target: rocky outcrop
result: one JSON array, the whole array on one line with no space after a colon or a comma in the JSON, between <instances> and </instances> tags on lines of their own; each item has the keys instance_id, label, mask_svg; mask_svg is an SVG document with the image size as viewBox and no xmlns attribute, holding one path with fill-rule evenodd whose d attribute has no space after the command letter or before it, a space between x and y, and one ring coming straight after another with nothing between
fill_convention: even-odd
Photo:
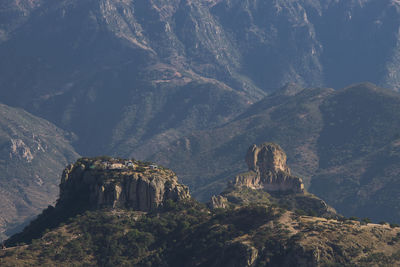
<instances>
[{"instance_id":1,"label":"rocky outcrop","mask_svg":"<svg viewBox=\"0 0 400 267\"><path fill-rule=\"evenodd\" d=\"M216 196L212 196L210 205L212 209L222 208L226 208L228 206L228 202L227 198L224 197L220 195Z\"/></svg>"},{"instance_id":2,"label":"rocky outcrop","mask_svg":"<svg viewBox=\"0 0 400 267\"><path fill-rule=\"evenodd\" d=\"M117 208L128 208L143 211L148 211L163 204L167 200L177 201L190 198L189 192L187 187L178 183L177 177L172 171L162 168L156 168L152 165L145 165L137 162L125 165L123 160L110 159L106 161L98 159L80 159L74 164L69 166L64 170L60 186L60 198L57 205L69 204L79 202L92 208L110 207ZM113 168L109 166L119 165L119 168Z\"/></svg>"},{"instance_id":3,"label":"rocky outcrop","mask_svg":"<svg viewBox=\"0 0 400 267\"><path fill-rule=\"evenodd\" d=\"M246 160L249 170L247 173L240 174L235 177L234 186L238 187L245 186L254 189L263 189L267 191L291 191L297 193L304 192L304 185L301 178L291 175L290 170L286 164L286 160L287 158L285 153L279 145L271 143L266 143L259 146L254 145L249 148L246 156Z\"/></svg>"},{"instance_id":4,"label":"rocky outcrop","mask_svg":"<svg viewBox=\"0 0 400 267\"><path fill-rule=\"evenodd\" d=\"M246 162L249 168L248 172L239 174L220 195L212 196L209 206L214 209L251 205L277 205L285 209L294 210L307 214L328 218L332 218L337 219L341 217L335 210L318 197L305 191L301 178L292 175L286 163L286 154L279 145L271 143L266 143L259 146L254 145L249 148L246 157Z\"/></svg>"}]
</instances>

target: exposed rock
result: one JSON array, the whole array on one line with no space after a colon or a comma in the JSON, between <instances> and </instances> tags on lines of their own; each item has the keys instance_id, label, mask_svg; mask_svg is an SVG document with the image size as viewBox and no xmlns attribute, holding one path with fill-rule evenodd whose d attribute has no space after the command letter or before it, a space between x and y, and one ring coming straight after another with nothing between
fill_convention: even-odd
<instances>
[{"instance_id":1,"label":"exposed rock","mask_svg":"<svg viewBox=\"0 0 400 267\"><path fill-rule=\"evenodd\" d=\"M246 241L244 242L232 242L227 244L223 252L221 257L218 261L216 266L244 267L255 266L255 263L258 258L259 254L258 250L248 242Z\"/></svg>"},{"instance_id":2,"label":"exposed rock","mask_svg":"<svg viewBox=\"0 0 400 267\"><path fill-rule=\"evenodd\" d=\"M27 161L27 162L31 162L34 158L29 147L20 139L12 139L10 140L11 144L10 150L11 150L10 154L10 158L11 160L14 156L15 157L19 159L23 159Z\"/></svg>"},{"instance_id":3,"label":"exposed rock","mask_svg":"<svg viewBox=\"0 0 400 267\"><path fill-rule=\"evenodd\" d=\"M212 196L210 205L212 209L222 208L226 208L228 204L228 199L220 195L217 196Z\"/></svg>"},{"instance_id":4,"label":"exposed rock","mask_svg":"<svg viewBox=\"0 0 400 267\"><path fill-rule=\"evenodd\" d=\"M285 153L279 145L271 143L265 143L259 147L255 145L251 146L248 151L246 157L246 162L250 172L240 174L235 178L234 185L238 187L245 186L254 189L263 189L267 191L290 191L298 193L304 192L304 185L301 178L291 175L290 170L285 163L287 158Z\"/></svg>"},{"instance_id":5,"label":"exposed rock","mask_svg":"<svg viewBox=\"0 0 400 267\"><path fill-rule=\"evenodd\" d=\"M333 208L329 206L321 199L305 191L302 179L290 174L290 170L286 164L286 155L279 145L271 143L266 143L259 146L253 145L249 149L245 158L249 168L248 172L239 174L220 195L212 197L208 205L212 208L224 208L251 205L251 204L271 206L272 205L277 205L290 210L296 210L303 213L328 218L333 218L337 219L341 217Z\"/></svg>"},{"instance_id":6,"label":"exposed rock","mask_svg":"<svg viewBox=\"0 0 400 267\"><path fill-rule=\"evenodd\" d=\"M165 201L170 199L175 201L190 198L189 192L187 187L178 183L177 177L172 171L162 168L152 169L146 165L139 166L142 163L135 163L136 168L124 164L122 160L110 159L106 162L96 159L80 159L74 164L69 166L64 170L60 186L60 198L57 205L69 204L81 201L83 205L88 205L92 208L108 207L129 208L142 211L148 211L163 204ZM108 167L118 164L119 168L114 168Z\"/></svg>"}]
</instances>

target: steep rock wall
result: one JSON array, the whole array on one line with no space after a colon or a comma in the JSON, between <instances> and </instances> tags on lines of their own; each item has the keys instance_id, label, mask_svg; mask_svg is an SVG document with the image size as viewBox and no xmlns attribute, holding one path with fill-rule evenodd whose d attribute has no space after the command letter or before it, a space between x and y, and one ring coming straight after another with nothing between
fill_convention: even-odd
<instances>
[{"instance_id":1,"label":"steep rock wall","mask_svg":"<svg viewBox=\"0 0 400 267\"><path fill-rule=\"evenodd\" d=\"M235 177L234 185L239 187L244 186L254 189L263 189L267 191L290 191L298 193L304 192L304 186L301 178L291 175L290 170L286 164L286 160L287 158L285 153L279 145L271 143L265 143L260 146L252 145L249 149L246 156L246 160L249 170L247 173L240 174Z\"/></svg>"},{"instance_id":2,"label":"steep rock wall","mask_svg":"<svg viewBox=\"0 0 400 267\"><path fill-rule=\"evenodd\" d=\"M60 198L58 202L60 204L75 202L82 202L93 208L107 207L130 208L135 210L148 211L163 204L167 200L179 201L179 200L191 198L187 187L178 183L176 175L170 170L161 168L153 169L148 166L132 167L126 167L122 164L121 168L111 169L107 166L120 163L98 161L89 159L81 159L74 164L70 165L64 170L60 186Z\"/></svg>"}]
</instances>

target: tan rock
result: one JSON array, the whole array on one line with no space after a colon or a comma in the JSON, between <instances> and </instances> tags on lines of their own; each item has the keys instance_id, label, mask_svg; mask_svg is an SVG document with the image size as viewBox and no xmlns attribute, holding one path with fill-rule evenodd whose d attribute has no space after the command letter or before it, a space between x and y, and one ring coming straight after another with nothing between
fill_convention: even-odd
<instances>
[{"instance_id":1,"label":"tan rock","mask_svg":"<svg viewBox=\"0 0 400 267\"><path fill-rule=\"evenodd\" d=\"M211 208L215 209L220 208L226 208L228 204L228 199L220 195L217 196L212 196L211 201Z\"/></svg>"},{"instance_id":2,"label":"tan rock","mask_svg":"<svg viewBox=\"0 0 400 267\"><path fill-rule=\"evenodd\" d=\"M187 187L178 183L177 177L172 171L165 169L155 171L143 170L138 171L122 167L118 169L111 169L102 164L96 164L95 159L81 159L77 163L70 165L64 170L60 186L60 198L58 202L61 204L70 203L77 199L84 201L91 207L96 208L104 207L123 208L129 208L142 211L148 211L163 204L166 200L171 199L175 201L191 198ZM92 168L89 166L98 166Z\"/></svg>"},{"instance_id":3,"label":"tan rock","mask_svg":"<svg viewBox=\"0 0 400 267\"><path fill-rule=\"evenodd\" d=\"M263 189L267 191L292 191L297 193L304 192L304 186L301 178L291 175L290 170L286 164L287 157L285 153L279 145L271 143L265 143L260 146L252 145L249 149L246 156L246 162L249 168L249 172L237 175L234 182L234 186L245 186L254 189Z\"/></svg>"}]
</instances>

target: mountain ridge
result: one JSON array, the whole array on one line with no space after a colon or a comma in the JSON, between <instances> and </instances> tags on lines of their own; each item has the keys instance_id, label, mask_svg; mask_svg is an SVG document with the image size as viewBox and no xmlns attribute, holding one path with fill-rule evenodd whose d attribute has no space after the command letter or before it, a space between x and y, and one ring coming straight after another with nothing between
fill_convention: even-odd
<instances>
[{"instance_id":1,"label":"mountain ridge","mask_svg":"<svg viewBox=\"0 0 400 267\"><path fill-rule=\"evenodd\" d=\"M166 169L156 169L154 164L105 157L94 159L80 159L75 163L76 172L67 167L65 173L73 176L64 175L60 188L60 199L55 208L48 208L20 234L10 238L0 252L0 264L7 266L49 265L68 266L107 266L114 265L137 266L280 266L327 266L331 265L352 266L372 266L396 264L400 261L399 248L400 228L395 226L370 224L366 221L362 223L342 218L338 220L311 216L289 211L280 204L250 202L231 208L226 207L211 210L194 200L186 197L179 199L168 199L158 208L154 206L151 210L139 211L131 206L117 206L113 200L106 203L107 207L96 206L92 210L90 198L86 199L88 206L78 201L80 205L65 206L66 194L73 196L81 193L78 186L66 191L65 185L73 180L82 185L86 183L98 186L96 178L106 182L119 181L118 174L128 172L135 181L134 173L139 172L148 177L162 175L164 180L171 182ZM79 208L84 206L90 207L88 211L82 210L77 214L65 208L72 207ZM81 163L88 163L87 175L77 172ZM98 170L95 176L90 175L91 170ZM57 212L64 215L62 220L57 216ZM75 196L67 201L75 201ZM37 236L29 236L30 231ZM257 198L254 190L251 194ZM267 159L268 163L274 163Z\"/></svg>"},{"instance_id":2,"label":"mountain ridge","mask_svg":"<svg viewBox=\"0 0 400 267\"><path fill-rule=\"evenodd\" d=\"M190 186L195 197L204 201L224 187L229 178L247 169L238 155L246 151L248 143L261 143L266 140L279 143L288 155L288 161L295 175L303 177L305 188L318 196L323 196L328 204L347 216L369 217L377 221L386 220L397 222L400 218L394 210L387 210L383 200L375 201L371 199L391 199L395 202L397 193L394 185L398 179L396 166L399 125L398 117L399 93L377 87L371 84L357 84L345 89L336 91L329 89L319 88L302 90L293 96L270 95L225 125L206 131L195 132L166 147L168 158L164 156L163 150L149 157L173 168L185 183Z\"/></svg>"}]
</instances>

